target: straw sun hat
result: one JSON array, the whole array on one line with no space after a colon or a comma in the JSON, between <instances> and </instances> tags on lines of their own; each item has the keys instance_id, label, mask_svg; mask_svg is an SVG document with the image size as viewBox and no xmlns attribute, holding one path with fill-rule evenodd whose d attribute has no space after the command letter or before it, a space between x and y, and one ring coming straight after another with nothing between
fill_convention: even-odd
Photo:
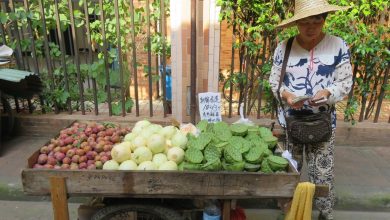
<instances>
[{"instance_id":1,"label":"straw sun hat","mask_svg":"<svg viewBox=\"0 0 390 220\"><path fill-rule=\"evenodd\" d=\"M332 12L341 10L345 10L351 7L349 6L340 6L332 5L327 2L327 0L295 0L294 16L290 18L284 20L276 27L282 28L289 27L294 25L295 21L308 17L328 12Z\"/></svg>"}]
</instances>

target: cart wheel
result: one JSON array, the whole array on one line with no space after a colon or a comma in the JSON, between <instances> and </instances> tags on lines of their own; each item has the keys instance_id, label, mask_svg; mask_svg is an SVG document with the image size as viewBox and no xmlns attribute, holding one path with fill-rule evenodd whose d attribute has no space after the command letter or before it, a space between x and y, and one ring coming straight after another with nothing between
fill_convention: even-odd
<instances>
[{"instance_id":1,"label":"cart wheel","mask_svg":"<svg viewBox=\"0 0 390 220\"><path fill-rule=\"evenodd\" d=\"M110 206L103 208L97 212L92 216L91 220L114 220L127 219L131 216L131 212L137 212L137 220L183 220L183 217L177 212L171 209L159 206L142 205L128 204L129 205Z\"/></svg>"}]
</instances>

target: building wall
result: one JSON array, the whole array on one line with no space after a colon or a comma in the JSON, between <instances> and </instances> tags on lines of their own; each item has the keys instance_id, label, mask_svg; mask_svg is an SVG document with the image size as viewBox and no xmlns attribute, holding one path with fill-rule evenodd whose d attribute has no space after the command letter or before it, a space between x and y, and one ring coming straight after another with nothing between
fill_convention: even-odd
<instances>
[{"instance_id":1,"label":"building wall","mask_svg":"<svg viewBox=\"0 0 390 220\"><path fill-rule=\"evenodd\" d=\"M222 21L221 24L221 37L220 58L220 69L223 70L230 70L231 66L232 46L233 39L233 35L232 28L228 27L228 25L226 21ZM235 58L238 62L235 62L235 68L237 68L237 70L239 66L238 61L238 50L235 50Z\"/></svg>"},{"instance_id":2,"label":"building wall","mask_svg":"<svg viewBox=\"0 0 390 220\"><path fill-rule=\"evenodd\" d=\"M173 100L173 115L179 122L188 122L190 119L189 114L190 96L195 94L190 94L191 76L191 0L171 0L171 28L172 54L172 74L173 80L172 84ZM215 0L197 0L196 7L196 75L196 89L197 93L211 91L217 91L218 85L219 49L219 33L220 31L219 22L216 22L218 8L216 7Z\"/></svg>"}]
</instances>

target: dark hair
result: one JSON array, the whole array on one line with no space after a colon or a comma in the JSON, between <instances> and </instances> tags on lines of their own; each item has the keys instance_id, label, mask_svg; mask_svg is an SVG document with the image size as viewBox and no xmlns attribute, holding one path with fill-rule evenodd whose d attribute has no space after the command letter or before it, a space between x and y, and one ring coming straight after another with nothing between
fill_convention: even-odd
<instances>
[{"instance_id":1,"label":"dark hair","mask_svg":"<svg viewBox=\"0 0 390 220\"><path fill-rule=\"evenodd\" d=\"M328 15L328 12L326 12L321 14L315 15L313 15L308 17L306 17L310 19L311 18L316 20L320 20L323 19L325 21ZM302 20L306 18L304 18L300 19L297 21Z\"/></svg>"},{"instance_id":2,"label":"dark hair","mask_svg":"<svg viewBox=\"0 0 390 220\"><path fill-rule=\"evenodd\" d=\"M323 18L325 21L328 15L328 12L323 13L318 15L311 16L317 19L322 18Z\"/></svg>"}]
</instances>

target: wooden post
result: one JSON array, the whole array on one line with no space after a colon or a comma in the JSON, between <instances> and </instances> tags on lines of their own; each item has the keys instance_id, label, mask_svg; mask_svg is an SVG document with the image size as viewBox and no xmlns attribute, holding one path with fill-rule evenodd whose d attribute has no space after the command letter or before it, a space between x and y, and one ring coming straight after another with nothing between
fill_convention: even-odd
<instances>
[{"instance_id":1,"label":"wooden post","mask_svg":"<svg viewBox=\"0 0 390 220\"><path fill-rule=\"evenodd\" d=\"M58 177L52 176L54 177L50 177L51 195L53 209L54 219L57 220L69 220L68 204L67 197L67 192L65 178L63 177Z\"/></svg>"},{"instance_id":2,"label":"wooden post","mask_svg":"<svg viewBox=\"0 0 390 220\"><path fill-rule=\"evenodd\" d=\"M223 200L223 207L222 220L230 220L231 203L231 200L230 199L227 199Z\"/></svg>"},{"instance_id":3,"label":"wooden post","mask_svg":"<svg viewBox=\"0 0 390 220\"><path fill-rule=\"evenodd\" d=\"M191 41L190 45L191 49L190 66L190 75L191 89L190 96L191 94L190 107L191 124L196 124L196 88L197 84L196 80L197 76L197 69L196 64L197 66L196 56L197 52L196 51L196 41L197 37L196 33L196 0L191 0Z\"/></svg>"}]
</instances>

